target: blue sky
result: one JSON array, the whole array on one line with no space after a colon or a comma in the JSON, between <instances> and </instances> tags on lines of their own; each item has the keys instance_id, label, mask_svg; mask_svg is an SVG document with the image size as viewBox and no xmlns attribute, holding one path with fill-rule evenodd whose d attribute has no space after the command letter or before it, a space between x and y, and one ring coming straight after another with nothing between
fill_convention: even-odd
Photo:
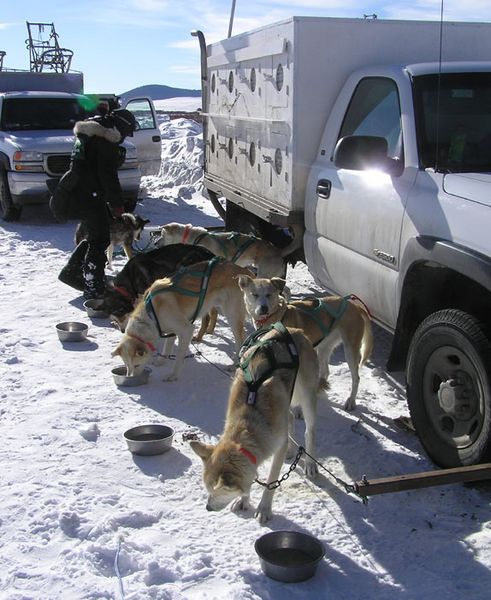
<instances>
[{"instance_id":1,"label":"blue sky","mask_svg":"<svg viewBox=\"0 0 491 600\"><path fill-rule=\"evenodd\" d=\"M84 72L86 92L108 92L121 93L137 86L148 84L163 84L175 87L200 89L198 41L189 35L192 29L202 29L208 43L227 37L232 0L81 0L73 2L65 0L0 0L0 50L5 50L4 67L29 69L29 55L25 45L27 34L26 22L54 22L61 46L72 49L74 53L72 68ZM378 18L403 19L439 19L441 0L236 0L233 34L240 33L294 15L346 17L361 17L365 14L377 14ZM491 0L444 0L444 18L451 20L491 21Z\"/></svg>"}]
</instances>

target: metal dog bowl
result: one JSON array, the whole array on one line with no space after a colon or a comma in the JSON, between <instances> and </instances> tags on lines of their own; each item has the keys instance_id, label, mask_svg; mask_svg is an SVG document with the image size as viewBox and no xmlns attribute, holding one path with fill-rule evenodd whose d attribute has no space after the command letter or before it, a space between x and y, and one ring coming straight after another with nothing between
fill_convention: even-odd
<instances>
[{"instance_id":1,"label":"metal dog bowl","mask_svg":"<svg viewBox=\"0 0 491 600\"><path fill-rule=\"evenodd\" d=\"M304 581L314 575L318 564L324 555L324 549L322 545L316 538L300 532L290 531L276 531L263 535L255 541L255 550L259 557L263 573L273 579L288 583Z\"/></svg>"},{"instance_id":2,"label":"metal dog bowl","mask_svg":"<svg viewBox=\"0 0 491 600\"><path fill-rule=\"evenodd\" d=\"M83 323L72 321L64 322L56 324L56 328L60 341L67 342L78 342L86 340L88 331L88 326Z\"/></svg>"},{"instance_id":3,"label":"metal dog bowl","mask_svg":"<svg viewBox=\"0 0 491 600\"><path fill-rule=\"evenodd\" d=\"M167 451L171 448L174 434L174 430L170 427L164 425L154 424L147 424L134 427L126 431L124 435L128 448L133 454L142 455L154 455L161 454Z\"/></svg>"},{"instance_id":4,"label":"metal dog bowl","mask_svg":"<svg viewBox=\"0 0 491 600\"><path fill-rule=\"evenodd\" d=\"M148 382L149 375L151 371L150 369L146 368L138 375L130 376L126 375L127 371L126 365L116 367L111 370L115 384L119 386L137 386L145 384Z\"/></svg>"},{"instance_id":5,"label":"metal dog bowl","mask_svg":"<svg viewBox=\"0 0 491 600\"><path fill-rule=\"evenodd\" d=\"M104 299L89 299L84 302L83 305L86 310L88 316L94 318L108 318L108 313L103 309L104 303Z\"/></svg>"}]
</instances>

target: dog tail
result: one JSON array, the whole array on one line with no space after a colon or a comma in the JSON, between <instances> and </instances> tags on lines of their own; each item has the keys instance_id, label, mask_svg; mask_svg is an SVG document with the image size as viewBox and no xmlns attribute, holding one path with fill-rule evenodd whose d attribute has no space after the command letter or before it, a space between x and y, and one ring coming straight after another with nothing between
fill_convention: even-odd
<instances>
[{"instance_id":1,"label":"dog tail","mask_svg":"<svg viewBox=\"0 0 491 600\"><path fill-rule=\"evenodd\" d=\"M285 247L280 250L281 255L283 258L287 256L297 250L303 246L303 239L304 227L299 224L295 224L290 226L292 241Z\"/></svg>"}]
</instances>

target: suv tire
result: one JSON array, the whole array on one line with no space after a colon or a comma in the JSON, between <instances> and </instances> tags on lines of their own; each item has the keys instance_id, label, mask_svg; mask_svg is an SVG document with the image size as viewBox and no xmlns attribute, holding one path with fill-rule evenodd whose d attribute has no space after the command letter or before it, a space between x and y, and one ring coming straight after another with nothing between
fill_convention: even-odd
<instances>
[{"instance_id":1,"label":"suv tire","mask_svg":"<svg viewBox=\"0 0 491 600\"><path fill-rule=\"evenodd\" d=\"M418 327L410 344L407 368L407 400L413 424L424 448L435 463L446 468L476 464L487 460L491 452L491 345L480 322L469 314L459 310L452 309L439 311L429 315Z\"/></svg>"},{"instance_id":2,"label":"suv tire","mask_svg":"<svg viewBox=\"0 0 491 600\"><path fill-rule=\"evenodd\" d=\"M22 208L14 205L12 201L8 184L6 171L1 170L0 173L0 214L3 220L8 222L20 220Z\"/></svg>"}]
</instances>

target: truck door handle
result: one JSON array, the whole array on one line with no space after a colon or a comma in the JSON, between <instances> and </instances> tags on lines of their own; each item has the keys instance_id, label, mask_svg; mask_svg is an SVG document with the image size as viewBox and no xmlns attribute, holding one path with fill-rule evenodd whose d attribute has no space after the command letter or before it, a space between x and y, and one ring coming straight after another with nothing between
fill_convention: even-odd
<instances>
[{"instance_id":1,"label":"truck door handle","mask_svg":"<svg viewBox=\"0 0 491 600\"><path fill-rule=\"evenodd\" d=\"M161 142L161 137L157 135L156 136L152 136L152 141L155 142Z\"/></svg>"},{"instance_id":2,"label":"truck door handle","mask_svg":"<svg viewBox=\"0 0 491 600\"><path fill-rule=\"evenodd\" d=\"M317 184L316 191L316 193L319 197L327 199L330 197L331 189L332 185L331 181L324 179L320 179Z\"/></svg>"}]
</instances>

